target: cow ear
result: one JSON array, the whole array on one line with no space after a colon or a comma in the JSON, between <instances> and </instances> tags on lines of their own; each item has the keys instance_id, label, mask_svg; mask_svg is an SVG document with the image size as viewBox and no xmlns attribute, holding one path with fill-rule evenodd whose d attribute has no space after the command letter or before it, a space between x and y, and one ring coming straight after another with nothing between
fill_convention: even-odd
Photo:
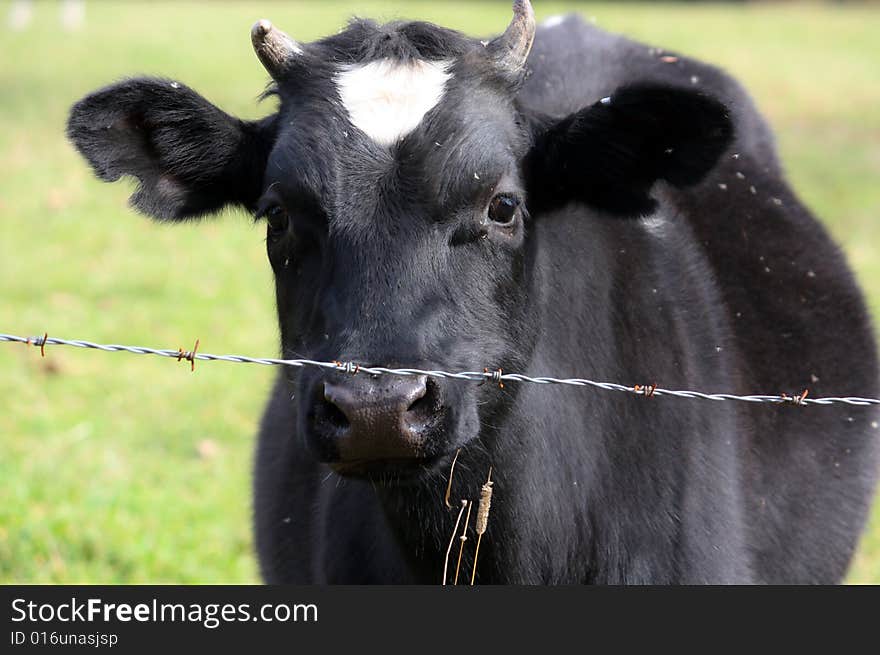
<instances>
[{"instance_id":1,"label":"cow ear","mask_svg":"<svg viewBox=\"0 0 880 655\"><path fill-rule=\"evenodd\" d=\"M138 210L159 219L182 219L214 212L229 204L251 207L260 194L267 157L275 136L275 116L249 123L230 116L184 85L164 79L138 78L108 86L85 97L72 107L67 128L68 136L99 177L106 181L115 181L125 174L138 178L139 186L129 201Z\"/></svg>"},{"instance_id":2,"label":"cow ear","mask_svg":"<svg viewBox=\"0 0 880 655\"><path fill-rule=\"evenodd\" d=\"M657 205L648 193L655 182L660 179L679 187L697 184L710 170L733 139L733 127L727 108L717 100L695 91L665 86L643 84L621 88L612 95L557 122L539 121L534 144L525 161L524 166L531 209L552 209L575 199L618 216L642 216L651 213Z\"/></svg>"}]
</instances>

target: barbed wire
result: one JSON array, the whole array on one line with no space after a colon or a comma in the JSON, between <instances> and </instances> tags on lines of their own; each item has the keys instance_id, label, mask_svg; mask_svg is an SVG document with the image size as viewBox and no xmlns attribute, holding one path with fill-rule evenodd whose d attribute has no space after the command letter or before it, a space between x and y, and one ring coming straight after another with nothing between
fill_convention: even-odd
<instances>
[{"instance_id":1,"label":"barbed wire","mask_svg":"<svg viewBox=\"0 0 880 655\"><path fill-rule=\"evenodd\" d=\"M189 362L193 371L196 360L256 364L269 366L314 367L335 370L352 374L363 373L373 375L424 376L484 383L491 382L503 387L505 382L528 383L546 385L562 385L597 388L602 390L622 392L650 397L670 396L679 398L715 401L735 401L755 403L789 404L801 406L841 404L855 406L880 406L880 399L857 397L833 397L811 398L807 389L798 394L762 395L740 395L725 393L707 393L690 390L675 390L660 388L655 384L627 386L622 384L579 378L536 377L517 373L504 373L502 369L454 372L408 368L367 367L351 362L332 361L328 362L304 359L259 358L240 355L220 355L198 352L198 339L190 352L181 348L174 350L115 344L100 344L83 340L72 340L50 337L46 334L41 336L27 337L0 333L0 342L19 343L40 348L44 357L46 346L66 346L110 352L124 352L143 355L155 355Z\"/></svg>"}]
</instances>

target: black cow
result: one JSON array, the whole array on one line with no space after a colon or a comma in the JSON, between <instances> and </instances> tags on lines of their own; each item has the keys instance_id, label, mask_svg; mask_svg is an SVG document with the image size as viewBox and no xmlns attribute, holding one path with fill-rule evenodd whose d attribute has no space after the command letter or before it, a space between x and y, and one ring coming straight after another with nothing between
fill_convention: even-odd
<instances>
[{"instance_id":1,"label":"black cow","mask_svg":"<svg viewBox=\"0 0 880 655\"><path fill-rule=\"evenodd\" d=\"M179 82L136 78L99 90L73 106L68 134L102 179L138 178L134 207L159 219L180 220L239 205L265 221L284 356L453 371L487 369L738 393L878 395L878 360L864 301L840 250L789 188L778 161L771 132L741 87L719 69L605 33L572 16L537 27L528 1L518 0L506 33L485 43L430 24L353 21L343 33L300 45L263 20L253 27L254 48L271 75L279 111L254 123L232 118ZM842 579L864 523L878 471L878 412L864 407L804 407L641 397L573 387L464 382L423 376L399 377L292 368L281 371L264 416L256 455L255 532L262 573L266 581L308 583L439 582L462 498L476 499L491 467L495 494L475 576L480 583L623 583L834 582ZM449 496L444 497L453 454L460 450ZM464 550L462 570L472 570L473 539Z\"/></svg>"}]
</instances>

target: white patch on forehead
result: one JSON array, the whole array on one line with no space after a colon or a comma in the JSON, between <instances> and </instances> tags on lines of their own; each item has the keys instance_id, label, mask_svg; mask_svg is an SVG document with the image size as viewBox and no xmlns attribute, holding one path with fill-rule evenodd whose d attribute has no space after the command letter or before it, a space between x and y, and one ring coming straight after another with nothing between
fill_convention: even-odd
<instances>
[{"instance_id":1,"label":"white patch on forehead","mask_svg":"<svg viewBox=\"0 0 880 655\"><path fill-rule=\"evenodd\" d=\"M392 145L416 129L427 112L436 106L444 95L446 82L452 75L447 71L452 62L419 60L408 63L401 63L388 58L363 65L345 67L334 76L340 97L353 125L361 130L377 143L384 146Z\"/></svg>"}]
</instances>

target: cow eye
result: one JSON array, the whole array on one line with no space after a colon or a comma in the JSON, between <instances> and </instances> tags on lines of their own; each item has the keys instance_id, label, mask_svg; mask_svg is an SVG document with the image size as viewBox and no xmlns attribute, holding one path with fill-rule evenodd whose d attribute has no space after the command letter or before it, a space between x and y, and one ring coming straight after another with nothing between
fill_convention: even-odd
<instances>
[{"instance_id":1,"label":"cow eye","mask_svg":"<svg viewBox=\"0 0 880 655\"><path fill-rule=\"evenodd\" d=\"M268 209L265 214L267 222L267 230L269 239L277 239L284 235L287 231L289 222L289 218L287 212L281 207L276 205Z\"/></svg>"},{"instance_id":2,"label":"cow eye","mask_svg":"<svg viewBox=\"0 0 880 655\"><path fill-rule=\"evenodd\" d=\"M491 201L488 208L488 216L490 220L500 225L507 226L512 224L516 216L517 211L520 205L519 199L514 196L503 194L498 194Z\"/></svg>"}]
</instances>

